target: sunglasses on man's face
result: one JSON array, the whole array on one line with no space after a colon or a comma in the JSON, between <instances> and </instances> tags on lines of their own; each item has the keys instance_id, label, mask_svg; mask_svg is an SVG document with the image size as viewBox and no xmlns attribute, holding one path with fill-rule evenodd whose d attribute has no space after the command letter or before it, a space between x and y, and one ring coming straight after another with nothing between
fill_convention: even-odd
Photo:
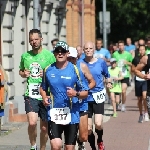
<instances>
[{"instance_id":1,"label":"sunglasses on man's face","mask_svg":"<svg viewBox=\"0 0 150 150\"><path fill-rule=\"evenodd\" d=\"M64 49L55 49L54 53L60 53L64 54L68 52L69 51L67 51Z\"/></svg>"}]
</instances>

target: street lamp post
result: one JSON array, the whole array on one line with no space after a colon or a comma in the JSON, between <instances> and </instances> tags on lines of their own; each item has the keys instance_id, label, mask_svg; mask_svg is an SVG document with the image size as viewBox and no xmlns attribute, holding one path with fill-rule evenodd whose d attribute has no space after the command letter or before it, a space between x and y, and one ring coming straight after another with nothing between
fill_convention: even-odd
<instances>
[{"instance_id":1,"label":"street lamp post","mask_svg":"<svg viewBox=\"0 0 150 150\"><path fill-rule=\"evenodd\" d=\"M106 0L103 0L103 44L104 48L107 48L107 35L106 22Z\"/></svg>"},{"instance_id":2,"label":"street lamp post","mask_svg":"<svg viewBox=\"0 0 150 150\"><path fill-rule=\"evenodd\" d=\"M38 12L39 4L39 0L33 0L33 28L35 29L39 29L39 19Z\"/></svg>"}]
</instances>

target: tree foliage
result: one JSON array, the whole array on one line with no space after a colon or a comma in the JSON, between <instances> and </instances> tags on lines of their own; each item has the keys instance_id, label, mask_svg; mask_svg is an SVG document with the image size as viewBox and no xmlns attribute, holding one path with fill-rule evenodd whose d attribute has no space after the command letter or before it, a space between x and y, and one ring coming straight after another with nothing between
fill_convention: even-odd
<instances>
[{"instance_id":1,"label":"tree foliage","mask_svg":"<svg viewBox=\"0 0 150 150\"><path fill-rule=\"evenodd\" d=\"M150 23L150 0L106 0L107 2L107 11L110 11L111 19L111 32L109 35L108 33L109 41L113 41L115 42L119 40L124 40L128 37L130 37L134 40L141 38L145 38L149 33L150 35L150 27L149 29ZM99 29L99 17L98 15L99 11L102 11L102 1L104 0L96 0L96 18L97 32L96 30L97 37L101 37Z\"/></svg>"}]
</instances>

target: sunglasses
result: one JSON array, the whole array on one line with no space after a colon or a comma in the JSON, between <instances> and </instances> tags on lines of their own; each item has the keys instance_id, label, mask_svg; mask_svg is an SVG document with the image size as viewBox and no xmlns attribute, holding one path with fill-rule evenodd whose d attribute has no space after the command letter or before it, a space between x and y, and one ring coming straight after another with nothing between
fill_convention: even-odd
<instances>
[{"instance_id":1,"label":"sunglasses","mask_svg":"<svg viewBox=\"0 0 150 150\"><path fill-rule=\"evenodd\" d=\"M64 54L68 52L67 50L63 49L56 49L55 48L54 53L60 53Z\"/></svg>"}]
</instances>

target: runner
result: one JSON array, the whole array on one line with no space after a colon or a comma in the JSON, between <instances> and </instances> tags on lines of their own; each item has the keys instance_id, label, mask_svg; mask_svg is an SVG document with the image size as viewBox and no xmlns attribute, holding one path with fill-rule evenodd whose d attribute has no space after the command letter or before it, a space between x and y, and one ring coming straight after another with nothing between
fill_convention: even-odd
<instances>
[{"instance_id":1,"label":"runner","mask_svg":"<svg viewBox=\"0 0 150 150\"><path fill-rule=\"evenodd\" d=\"M47 130L47 122L46 113L47 115L46 109L42 102L42 98L39 92L39 86L42 81L43 69L48 65L54 62L55 58L53 54L48 50L42 48L42 35L39 29L31 29L29 33L29 42L33 49L25 53L21 56L20 68L19 75L23 78L27 78L27 87L24 98L25 100L25 110L27 114L28 122L28 132L29 138L31 145L31 150L37 150L36 142L37 132L37 126L38 114L41 119L40 120L40 127L41 131L40 136L40 150L45 150L48 137Z\"/></svg>"},{"instance_id":2,"label":"runner","mask_svg":"<svg viewBox=\"0 0 150 150\"><path fill-rule=\"evenodd\" d=\"M52 53L54 49L54 48L59 40L60 39L54 38L56 39L51 40L51 44L53 48Z\"/></svg>"},{"instance_id":3,"label":"runner","mask_svg":"<svg viewBox=\"0 0 150 150\"><path fill-rule=\"evenodd\" d=\"M122 102L121 111L124 112L126 111L125 104L126 100L126 96L127 86L129 86L129 84L130 72L129 67L132 66L132 56L129 52L125 51L124 50L124 41L120 41L118 42L119 46L119 50L114 53L113 53L112 57L116 59L118 64L118 66L122 72L122 74L124 78L124 79L121 80L122 92Z\"/></svg>"},{"instance_id":4,"label":"runner","mask_svg":"<svg viewBox=\"0 0 150 150\"><path fill-rule=\"evenodd\" d=\"M112 99L113 111L113 117L115 118L117 117L116 106L118 106L120 101L120 94L122 91L121 86L121 82L119 81L123 79L122 73L118 67L117 66L117 62L116 64L117 60L114 58L112 58L110 59L111 67L110 66L109 69L108 68L110 76L111 77L112 85L113 86L110 90L109 88L110 93L111 101Z\"/></svg>"},{"instance_id":5,"label":"runner","mask_svg":"<svg viewBox=\"0 0 150 150\"><path fill-rule=\"evenodd\" d=\"M94 57L99 58L101 58L105 60L108 64L109 66L109 61L111 57L111 56L110 52L106 49L102 47L103 43L102 38L101 40L100 38L96 40L96 49L94 53Z\"/></svg>"},{"instance_id":6,"label":"runner","mask_svg":"<svg viewBox=\"0 0 150 150\"><path fill-rule=\"evenodd\" d=\"M125 47L125 51L130 52L134 58L135 53L135 49L136 49L135 45L132 45L132 41L131 38L127 38L126 40L126 44L127 44Z\"/></svg>"},{"instance_id":7,"label":"runner","mask_svg":"<svg viewBox=\"0 0 150 150\"><path fill-rule=\"evenodd\" d=\"M149 118L147 110L146 98L147 92L147 81L144 79L140 78L136 76L135 79L135 95L137 96L138 100L138 105L140 114L139 119L139 121L137 122L142 123L144 121L149 121ZM135 67L139 64L141 58L146 54L146 50L145 45L140 45L139 48L139 56L137 56L133 59L132 64L132 71L134 72ZM144 103L144 108L145 110L144 115L142 109L143 105ZM143 68L142 73L145 74L145 70L146 72L145 68Z\"/></svg>"},{"instance_id":8,"label":"runner","mask_svg":"<svg viewBox=\"0 0 150 150\"><path fill-rule=\"evenodd\" d=\"M81 46L79 44L76 48L77 51L77 55L78 61L84 59L85 57L85 55Z\"/></svg>"},{"instance_id":9,"label":"runner","mask_svg":"<svg viewBox=\"0 0 150 150\"><path fill-rule=\"evenodd\" d=\"M49 119L48 124L48 132L50 140L50 142L52 150L57 150L61 149L62 145L61 135L64 130L65 144L65 149L68 150L74 150L76 142L78 129L78 125L80 120L79 117L80 108L79 107L79 99L83 99L87 97L89 88L80 75L81 79L79 77L79 71L78 67L67 61L68 51L69 47L68 46L65 42L61 41L56 44L54 51L54 54L56 58L56 62L45 69L45 74L43 78L43 81L41 85L41 94L43 98L45 106L49 106L50 104L50 112L48 109L48 115ZM49 102L49 97L45 96L49 87L50 89L50 101L52 102Z\"/></svg>"},{"instance_id":10,"label":"runner","mask_svg":"<svg viewBox=\"0 0 150 150\"><path fill-rule=\"evenodd\" d=\"M110 66L110 61L111 55L109 51L109 50L106 49L102 47L103 45L103 40L100 38L99 37L96 41L96 49L94 53L94 57L97 58L101 58L105 60L107 64L107 66ZM105 79L104 79L106 91L107 95L106 93L106 98L109 104L110 104L111 99L110 101L110 95L109 90L106 85Z\"/></svg>"},{"instance_id":11,"label":"runner","mask_svg":"<svg viewBox=\"0 0 150 150\"><path fill-rule=\"evenodd\" d=\"M108 72L108 68L106 63L103 59L99 59L94 57L94 44L91 42L86 42L84 48L85 58L83 61L88 67L93 77L96 82L96 86L92 89L89 90L88 103L88 112L89 110L88 119L88 128L89 132L88 141L89 142L92 149L92 150L96 150L95 141L95 137L92 130L93 121L92 120L93 112L95 116L94 115L95 130L98 136L97 142L99 150L104 150L104 146L102 138L103 134L103 129L102 124L103 120L104 108L104 104L106 91L104 86L103 77L103 75L106 79L108 88L109 87L112 87L110 81L110 76Z\"/></svg>"},{"instance_id":12,"label":"runner","mask_svg":"<svg viewBox=\"0 0 150 150\"><path fill-rule=\"evenodd\" d=\"M78 150L85 150L85 147L83 142L86 142L88 139L88 107L87 98L83 100L80 103L80 115L79 132L79 138L77 139L78 145ZM71 47L69 47L69 54L68 61L72 62L73 64L77 64L78 67L82 75L83 73L84 77L88 83L90 85L88 85L90 89L94 88L95 84L96 84L87 66L88 65L86 65L80 60L78 59L77 61L77 50L75 48Z\"/></svg>"}]
</instances>

